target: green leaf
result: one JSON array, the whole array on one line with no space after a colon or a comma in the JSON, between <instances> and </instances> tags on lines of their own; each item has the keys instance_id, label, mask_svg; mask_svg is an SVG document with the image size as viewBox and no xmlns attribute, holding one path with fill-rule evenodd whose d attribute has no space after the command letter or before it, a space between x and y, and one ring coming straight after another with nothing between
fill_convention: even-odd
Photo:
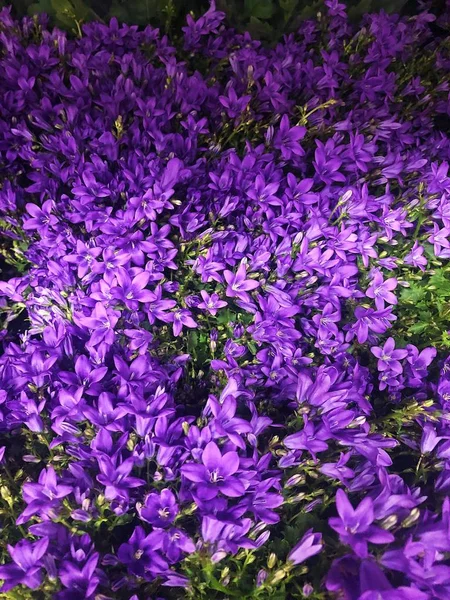
<instances>
[{"instance_id":1,"label":"green leaf","mask_svg":"<svg viewBox=\"0 0 450 600\"><path fill-rule=\"evenodd\" d=\"M298 4L298 0L279 0L279 3L282 10L284 14L284 22L287 23L287 22L291 17Z\"/></svg>"},{"instance_id":2,"label":"green leaf","mask_svg":"<svg viewBox=\"0 0 450 600\"><path fill-rule=\"evenodd\" d=\"M348 13L349 19L355 20L360 18L366 13L371 12L371 8L372 0L361 0L358 4L349 8Z\"/></svg>"},{"instance_id":3,"label":"green leaf","mask_svg":"<svg viewBox=\"0 0 450 600\"><path fill-rule=\"evenodd\" d=\"M435 272L435 274L430 277L429 284L435 288L435 294L439 297L445 297L450 296L450 281L445 276L444 272L440 269Z\"/></svg>"},{"instance_id":4,"label":"green leaf","mask_svg":"<svg viewBox=\"0 0 450 600\"><path fill-rule=\"evenodd\" d=\"M258 351L258 349L256 343L252 340L251 340L247 342L247 346L250 351L253 354L251 355L256 355Z\"/></svg>"},{"instance_id":5,"label":"green leaf","mask_svg":"<svg viewBox=\"0 0 450 600\"><path fill-rule=\"evenodd\" d=\"M198 345L198 335L196 331L195 331L190 330L188 334L188 350L191 352L195 352L196 349Z\"/></svg>"},{"instance_id":6,"label":"green leaf","mask_svg":"<svg viewBox=\"0 0 450 600\"><path fill-rule=\"evenodd\" d=\"M303 6L301 12L300 10L298 21L307 19L314 18L321 9L323 9L323 4L322 0L317 0L310 5Z\"/></svg>"},{"instance_id":7,"label":"green leaf","mask_svg":"<svg viewBox=\"0 0 450 600\"><path fill-rule=\"evenodd\" d=\"M236 592L231 590L227 587L223 585L212 575L210 575L210 579L209 584L211 588L226 594L228 596L236 597L240 597L243 595L239 592Z\"/></svg>"},{"instance_id":8,"label":"green leaf","mask_svg":"<svg viewBox=\"0 0 450 600\"><path fill-rule=\"evenodd\" d=\"M64 26L72 29L78 21L78 23L88 20L92 13L91 9L81 0L51 0L51 3L56 20Z\"/></svg>"},{"instance_id":9,"label":"green leaf","mask_svg":"<svg viewBox=\"0 0 450 600\"><path fill-rule=\"evenodd\" d=\"M245 0L245 8L249 16L257 19L261 19L265 20L269 19L273 16L275 9L272 0Z\"/></svg>"},{"instance_id":10,"label":"green leaf","mask_svg":"<svg viewBox=\"0 0 450 600\"><path fill-rule=\"evenodd\" d=\"M382 9L389 13L400 13L400 12L407 2L407 0L389 0L389 2L385 2L384 0L374 0L372 7L372 12L378 12Z\"/></svg>"},{"instance_id":11,"label":"green leaf","mask_svg":"<svg viewBox=\"0 0 450 600\"><path fill-rule=\"evenodd\" d=\"M415 283L411 283L410 287L402 289L400 296L401 301L405 303L413 304L415 305L422 300L423 300L426 295L425 291L422 287Z\"/></svg>"},{"instance_id":12,"label":"green leaf","mask_svg":"<svg viewBox=\"0 0 450 600\"><path fill-rule=\"evenodd\" d=\"M221 310L218 312L217 319L218 324L222 324L223 325L227 324L231 321L237 320L236 319L236 315L229 309L224 309L226 310Z\"/></svg>"},{"instance_id":13,"label":"green leaf","mask_svg":"<svg viewBox=\"0 0 450 600\"><path fill-rule=\"evenodd\" d=\"M428 323L419 322L409 327L409 332L413 334L418 334L422 333L428 329L426 328L430 328Z\"/></svg>"},{"instance_id":14,"label":"green leaf","mask_svg":"<svg viewBox=\"0 0 450 600\"><path fill-rule=\"evenodd\" d=\"M51 0L40 0L34 3L29 6L27 12L29 16L33 16L33 15L41 13L45 13L49 15L53 15L54 11Z\"/></svg>"},{"instance_id":15,"label":"green leaf","mask_svg":"<svg viewBox=\"0 0 450 600\"><path fill-rule=\"evenodd\" d=\"M441 341L442 345L447 348L450 348L450 336L448 332L446 331L445 330L442 334Z\"/></svg>"}]
</instances>

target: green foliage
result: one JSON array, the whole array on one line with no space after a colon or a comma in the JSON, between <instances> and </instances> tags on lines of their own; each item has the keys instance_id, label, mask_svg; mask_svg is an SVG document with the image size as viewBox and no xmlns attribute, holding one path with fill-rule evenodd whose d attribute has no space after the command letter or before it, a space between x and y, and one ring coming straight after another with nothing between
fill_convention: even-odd
<instances>
[{"instance_id":1,"label":"green foliage","mask_svg":"<svg viewBox=\"0 0 450 600\"><path fill-rule=\"evenodd\" d=\"M162 29L166 33L173 29L179 30L185 22L185 14L188 9L196 18L209 8L209 0L191 0L187 3L182 0L12 0L13 9L18 16L46 13L54 24L62 28L78 34L83 23L93 20L108 22L111 17L116 17L119 21L142 26L151 25ZM241 31L248 31L256 38L275 41L287 32L295 30L304 19L315 17L318 12L323 11L323 0L217 0L217 8L225 12L230 25ZM406 4L406 0L348 0L346 4L351 19L358 20L367 12L378 11L382 9L388 12L400 12Z\"/></svg>"},{"instance_id":2,"label":"green foliage","mask_svg":"<svg viewBox=\"0 0 450 600\"><path fill-rule=\"evenodd\" d=\"M397 326L408 343L417 343L420 338L422 344L433 345L440 350L449 347L450 339L449 335L450 325L450 267L439 267L435 269L428 270L418 279L411 274L402 277L408 282L409 287L404 288L400 293L399 304L397 311L399 318Z\"/></svg>"}]
</instances>

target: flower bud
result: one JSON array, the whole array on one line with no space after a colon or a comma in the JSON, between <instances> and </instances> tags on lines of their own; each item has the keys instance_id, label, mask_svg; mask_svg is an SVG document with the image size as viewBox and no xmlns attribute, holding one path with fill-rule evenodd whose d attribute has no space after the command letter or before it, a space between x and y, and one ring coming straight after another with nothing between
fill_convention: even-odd
<instances>
[{"instance_id":1,"label":"flower bud","mask_svg":"<svg viewBox=\"0 0 450 600\"><path fill-rule=\"evenodd\" d=\"M408 517L401 523L402 527L409 527L415 524L415 522L419 519L420 515L420 509L416 507L411 510L411 511Z\"/></svg>"},{"instance_id":2,"label":"flower bud","mask_svg":"<svg viewBox=\"0 0 450 600\"><path fill-rule=\"evenodd\" d=\"M9 505L13 505L13 498L8 487L6 486L1 486L0 489L0 495L2 499L6 501Z\"/></svg>"},{"instance_id":3,"label":"flower bud","mask_svg":"<svg viewBox=\"0 0 450 600\"><path fill-rule=\"evenodd\" d=\"M273 585L274 585L280 582L286 577L286 573L284 569L280 569L276 571L270 583Z\"/></svg>"},{"instance_id":4,"label":"flower bud","mask_svg":"<svg viewBox=\"0 0 450 600\"><path fill-rule=\"evenodd\" d=\"M269 569L271 569L275 566L277 562L277 558L276 554L272 552L269 556L267 561L267 565Z\"/></svg>"},{"instance_id":5,"label":"flower bud","mask_svg":"<svg viewBox=\"0 0 450 600\"><path fill-rule=\"evenodd\" d=\"M398 519L396 515L391 515L387 517L380 524L383 529L388 530L395 526L397 523Z\"/></svg>"},{"instance_id":6,"label":"flower bud","mask_svg":"<svg viewBox=\"0 0 450 600\"><path fill-rule=\"evenodd\" d=\"M303 475L301 474L296 474L292 476L286 481L284 488L288 488L293 487L302 483L304 483L305 480Z\"/></svg>"},{"instance_id":7,"label":"flower bud","mask_svg":"<svg viewBox=\"0 0 450 600\"><path fill-rule=\"evenodd\" d=\"M261 586L265 581L267 578L267 571L266 571L263 569L261 569L258 573L256 579L256 587L261 587Z\"/></svg>"}]
</instances>

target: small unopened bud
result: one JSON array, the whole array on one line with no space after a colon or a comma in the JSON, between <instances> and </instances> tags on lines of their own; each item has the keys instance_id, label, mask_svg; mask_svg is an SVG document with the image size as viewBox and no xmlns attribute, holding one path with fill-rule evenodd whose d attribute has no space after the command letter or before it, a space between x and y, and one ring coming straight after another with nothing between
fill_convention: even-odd
<instances>
[{"instance_id":1,"label":"small unopened bud","mask_svg":"<svg viewBox=\"0 0 450 600\"><path fill-rule=\"evenodd\" d=\"M411 510L410 515L401 523L402 527L409 527L413 525L417 521L420 516L420 510L416 507Z\"/></svg>"},{"instance_id":2,"label":"small unopened bud","mask_svg":"<svg viewBox=\"0 0 450 600\"><path fill-rule=\"evenodd\" d=\"M256 587L261 587L261 586L265 581L267 578L267 572L263 569L262 569L258 572L256 580Z\"/></svg>"},{"instance_id":3,"label":"small unopened bud","mask_svg":"<svg viewBox=\"0 0 450 600\"><path fill-rule=\"evenodd\" d=\"M213 563L217 563L224 559L227 555L228 554L224 551L217 551L212 555L211 560Z\"/></svg>"},{"instance_id":4,"label":"small unopened bud","mask_svg":"<svg viewBox=\"0 0 450 600\"><path fill-rule=\"evenodd\" d=\"M275 553L271 553L268 558L267 563L268 568L271 569L276 565L277 561L277 557Z\"/></svg>"},{"instance_id":5,"label":"small unopened bud","mask_svg":"<svg viewBox=\"0 0 450 600\"><path fill-rule=\"evenodd\" d=\"M338 204L341 205L347 202L351 198L353 194L352 190L347 190L339 200Z\"/></svg>"},{"instance_id":6,"label":"small unopened bud","mask_svg":"<svg viewBox=\"0 0 450 600\"><path fill-rule=\"evenodd\" d=\"M1 486L0 489L0 494L1 498L7 502L10 506L13 502L13 499L9 489L7 486Z\"/></svg>"},{"instance_id":7,"label":"small unopened bud","mask_svg":"<svg viewBox=\"0 0 450 600\"><path fill-rule=\"evenodd\" d=\"M396 515L391 515L387 517L381 522L381 527L386 530L388 530L395 526L397 523L398 519Z\"/></svg>"},{"instance_id":8,"label":"small unopened bud","mask_svg":"<svg viewBox=\"0 0 450 600\"><path fill-rule=\"evenodd\" d=\"M287 500L287 503L295 503L300 502L305 499L306 495L305 493L301 493Z\"/></svg>"},{"instance_id":9,"label":"small unopened bud","mask_svg":"<svg viewBox=\"0 0 450 600\"><path fill-rule=\"evenodd\" d=\"M284 569L280 569L276 571L272 579L271 580L271 584L274 585L278 583L283 580L286 576L286 573Z\"/></svg>"},{"instance_id":10,"label":"small unopened bud","mask_svg":"<svg viewBox=\"0 0 450 600\"><path fill-rule=\"evenodd\" d=\"M304 476L300 474L295 474L286 481L285 486L287 488L289 488L295 486L304 482Z\"/></svg>"}]
</instances>

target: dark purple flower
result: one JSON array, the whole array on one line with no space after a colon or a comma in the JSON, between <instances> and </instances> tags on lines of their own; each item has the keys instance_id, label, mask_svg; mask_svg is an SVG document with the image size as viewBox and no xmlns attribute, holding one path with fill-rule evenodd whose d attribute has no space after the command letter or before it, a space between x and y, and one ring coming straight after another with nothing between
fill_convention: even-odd
<instances>
[{"instance_id":1,"label":"dark purple flower","mask_svg":"<svg viewBox=\"0 0 450 600\"><path fill-rule=\"evenodd\" d=\"M58 572L59 577L62 583L67 589L56 596L62 600L75 600L82 597L87 599L92 598L94 593L99 585L100 579L95 573L99 557L98 552L91 555L83 566L78 565L68 561L64 561Z\"/></svg>"},{"instance_id":2,"label":"dark purple flower","mask_svg":"<svg viewBox=\"0 0 450 600\"><path fill-rule=\"evenodd\" d=\"M150 580L163 573L168 570L168 565L161 555L161 550L163 539L160 533L156 531L146 535L142 527L137 526L135 529L128 542L121 544L117 552L117 556L120 562L127 566L129 572L137 576Z\"/></svg>"},{"instance_id":3,"label":"dark purple flower","mask_svg":"<svg viewBox=\"0 0 450 600\"><path fill-rule=\"evenodd\" d=\"M259 287L259 283L253 279L246 279L247 269L245 263L241 263L236 273L226 270L224 272L224 277L228 285L226 289L226 295L229 297L237 297L242 300L246 301L249 297L246 292L253 290Z\"/></svg>"},{"instance_id":4,"label":"dark purple flower","mask_svg":"<svg viewBox=\"0 0 450 600\"><path fill-rule=\"evenodd\" d=\"M323 546L322 541L322 535L319 533L314 533L312 529L311 529L306 532L302 538L290 552L288 556L288 561L289 561L296 565L301 563L320 552Z\"/></svg>"},{"instance_id":5,"label":"dark purple flower","mask_svg":"<svg viewBox=\"0 0 450 600\"><path fill-rule=\"evenodd\" d=\"M188 480L195 483L195 494L202 500L211 500L217 496L219 492L228 497L238 497L243 495L245 491L244 485L236 474L239 469L239 457L237 453L232 451L226 452L223 456L217 445L212 440L206 446L202 453L201 458L202 464L189 463L182 466L181 471L184 477Z\"/></svg>"},{"instance_id":6,"label":"dark purple flower","mask_svg":"<svg viewBox=\"0 0 450 600\"><path fill-rule=\"evenodd\" d=\"M374 356L378 358L378 370L383 372L389 370L396 374L402 373L403 367L399 361L408 355L408 351L405 349L395 349L395 340L391 337L386 340L386 341L383 347L372 347L371 351Z\"/></svg>"},{"instance_id":7,"label":"dark purple flower","mask_svg":"<svg viewBox=\"0 0 450 600\"><path fill-rule=\"evenodd\" d=\"M97 476L97 480L105 487L105 497L111 500L118 498L127 498L127 491L131 488L139 487L145 484L144 480L129 475L134 467L134 462L132 458L126 459L118 465L115 464L116 459L112 459L108 456L103 454L98 457L98 462L101 474Z\"/></svg>"},{"instance_id":8,"label":"dark purple flower","mask_svg":"<svg viewBox=\"0 0 450 600\"><path fill-rule=\"evenodd\" d=\"M385 307L385 302L389 304L394 305L398 303L397 297L391 292L397 287L398 283L396 278L389 278L385 281L381 272L377 271L374 276L369 287L366 292L366 295L370 298L374 298L377 310L383 310Z\"/></svg>"},{"instance_id":9,"label":"dark purple flower","mask_svg":"<svg viewBox=\"0 0 450 600\"><path fill-rule=\"evenodd\" d=\"M156 527L167 528L172 524L178 512L178 506L174 494L168 489L163 489L160 494L156 493L151 493L145 497L145 502L139 510L140 518Z\"/></svg>"},{"instance_id":10,"label":"dark purple flower","mask_svg":"<svg viewBox=\"0 0 450 600\"><path fill-rule=\"evenodd\" d=\"M53 467L49 466L47 469L43 469L39 476L38 483L24 483L22 489L23 500L28 504L17 520L17 524L22 524L28 521L30 517L37 514L42 515L47 515L51 509L58 507L61 499L69 495L74 489L70 486L58 483L57 475Z\"/></svg>"},{"instance_id":11,"label":"dark purple flower","mask_svg":"<svg viewBox=\"0 0 450 600\"><path fill-rule=\"evenodd\" d=\"M198 308L206 310L214 316L217 314L217 310L227 305L227 302L220 300L219 294L214 293L210 296L205 290L201 290L200 294L201 294L203 301L198 304Z\"/></svg>"},{"instance_id":12,"label":"dark purple flower","mask_svg":"<svg viewBox=\"0 0 450 600\"><path fill-rule=\"evenodd\" d=\"M46 552L49 544L49 537L44 537L37 542L31 543L25 539L13 546L8 545L8 551L14 562L6 565L0 566L0 579L4 582L0 589L0 591L5 592L21 584L34 590L38 588L42 581L42 559Z\"/></svg>"},{"instance_id":13,"label":"dark purple flower","mask_svg":"<svg viewBox=\"0 0 450 600\"><path fill-rule=\"evenodd\" d=\"M143 271L136 275L131 279L127 271L122 268L118 268L116 274L118 285L110 289L113 297L123 302L127 308L134 309L138 309L138 302L146 303L155 299L154 293L149 290L144 289L146 286L150 278L150 273Z\"/></svg>"},{"instance_id":14,"label":"dark purple flower","mask_svg":"<svg viewBox=\"0 0 450 600\"><path fill-rule=\"evenodd\" d=\"M416 240L410 252L403 259L405 263L417 267L424 272L427 264L427 259L423 256L424 252L424 248L418 244L418 241Z\"/></svg>"},{"instance_id":15,"label":"dark purple flower","mask_svg":"<svg viewBox=\"0 0 450 600\"><path fill-rule=\"evenodd\" d=\"M195 552L195 545L191 539L182 531L179 529L173 528L165 532L162 543L162 551L164 555L168 559L170 563L176 563L182 558L183 554L191 554Z\"/></svg>"},{"instance_id":16,"label":"dark purple flower","mask_svg":"<svg viewBox=\"0 0 450 600\"><path fill-rule=\"evenodd\" d=\"M288 116L284 115L281 120L279 127L274 137L273 144L274 148L279 149L284 160L289 160L292 155L297 156L304 156L304 151L299 142L301 140L305 137L306 132L306 128L302 126L297 126L291 127L290 125Z\"/></svg>"},{"instance_id":17,"label":"dark purple flower","mask_svg":"<svg viewBox=\"0 0 450 600\"><path fill-rule=\"evenodd\" d=\"M343 490L339 489L336 495L336 507L340 518L335 517L329 518L329 524L339 535L342 542L349 545L358 556L364 558L368 556L368 550L367 546L368 542L376 544L386 544L392 542L394 538L393 534L372 524L374 520L373 502L371 498L367 497L363 499L356 509L353 508L349 501L347 496Z\"/></svg>"},{"instance_id":18,"label":"dark purple flower","mask_svg":"<svg viewBox=\"0 0 450 600\"><path fill-rule=\"evenodd\" d=\"M183 309L178 309L171 313L170 314L170 320L173 324L173 334L178 337L182 332L183 326L190 328L197 328L197 323L193 319L189 310Z\"/></svg>"}]
</instances>

